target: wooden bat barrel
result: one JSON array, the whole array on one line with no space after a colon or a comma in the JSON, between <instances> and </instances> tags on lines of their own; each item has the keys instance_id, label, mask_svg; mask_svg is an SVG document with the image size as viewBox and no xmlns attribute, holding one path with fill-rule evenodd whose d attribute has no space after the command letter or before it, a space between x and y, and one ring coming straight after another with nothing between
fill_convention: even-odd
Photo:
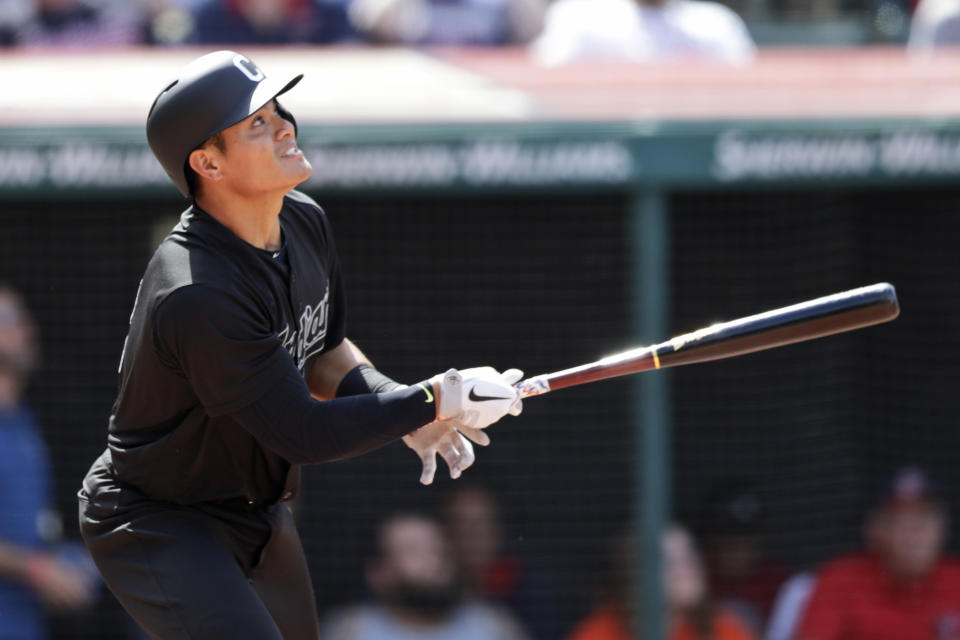
<instances>
[{"instance_id":1,"label":"wooden bat barrel","mask_svg":"<svg viewBox=\"0 0 960 640\"><path fill-rule=\"evenodd\" d=\"M652 346L628 350L588 364L523 380L517 385L522 397L544 394L549 391L599 380L655 369L723 359L853 330L893 320L899 315L899 305L894 287L888 283L877 283L703 328Z\"/></svg>"}]
</instances>

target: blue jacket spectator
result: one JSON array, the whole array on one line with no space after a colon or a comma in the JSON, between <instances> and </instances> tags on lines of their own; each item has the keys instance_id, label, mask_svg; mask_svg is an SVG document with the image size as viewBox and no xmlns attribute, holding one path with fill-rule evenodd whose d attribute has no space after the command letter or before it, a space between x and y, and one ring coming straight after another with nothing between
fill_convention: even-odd
<instances>
[{"instance_id":1,"label":"blue jacket spectator","mask_svg":"<svg viewBox=\"0 0 960 640\"><path fill-rule=\"evenodd\" d=\"M24 407L10 407L0 410L0 503L3 507L5 517L0 519L0 545L35 550L44 547L39 524L43 521L49 495L49 466L46 449L37 433L32 413ZM43 638L44 621L42 604L28 585L29 581L8 577L0 582L0 638ZM24 576L28 573L25 565Z\"/></svg>"},{"instance_id":2,"label":"blue jacket spectator","mask_svg":"<svg viewBox=\"0 0 960 640\"><path fill-rule=\"evenodd\" d=\"M36 427L32 412L22 403L22 394L27 377L37 361L33 325L18 295L0 284L0 511L5 515L0 520L0 639L41 640L46 637L44 605L56 609L77 609L91 603L95 588L91 568L71 561L51 551L50 542L59 536L61 525L51 508L50 466L47 451Z\"/></svg>"}]
</instances>

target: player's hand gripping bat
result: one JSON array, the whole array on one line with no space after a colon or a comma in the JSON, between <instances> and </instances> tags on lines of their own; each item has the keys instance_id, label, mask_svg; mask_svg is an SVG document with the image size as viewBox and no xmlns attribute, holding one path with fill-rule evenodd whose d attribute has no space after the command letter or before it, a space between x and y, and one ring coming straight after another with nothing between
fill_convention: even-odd
<instances>
[{"instance_id":1,"label":"player's hand gripping bat","mask_svg":"<svg viewBox=\"0 0 960 640\"><path fill-rule=\"evenodd\" d=\"M878 283L700 329L651 346L632 349L583 365L522 380L516 385L522 397L536 396L554 390L604 379L656 369L722 359L848 331L893 320L900 312L894 287L887 283Z\"/></svg>"}]
</instances>

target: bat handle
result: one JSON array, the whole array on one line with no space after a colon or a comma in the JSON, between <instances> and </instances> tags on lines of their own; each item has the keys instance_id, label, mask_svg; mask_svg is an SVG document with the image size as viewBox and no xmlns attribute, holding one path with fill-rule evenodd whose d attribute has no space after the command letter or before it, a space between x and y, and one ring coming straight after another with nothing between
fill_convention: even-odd
<instances>
[{"instance_id":1,"label":"bat handle","mask_svg":"<svg viewBox=\"0 0 960 640\"><path fill-rule=\"evenodd\" d=\"M521 398L525 398L533 396L545 394L551 390L547 375L540 375L522 380L515 385L519 392Z\"/></svg>"}]
</instances>

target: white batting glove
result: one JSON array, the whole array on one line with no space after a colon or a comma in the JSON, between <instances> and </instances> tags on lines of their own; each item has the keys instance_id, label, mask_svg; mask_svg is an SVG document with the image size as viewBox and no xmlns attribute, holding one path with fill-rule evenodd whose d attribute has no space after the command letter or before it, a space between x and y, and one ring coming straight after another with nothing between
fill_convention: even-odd
<instances>
[{"instance_id":1,"label":"white batting glove","mask_svg":"<svg viewBox=\"0 0 960 640\"><path fill-rule=\"evenodd\" d=\"M490 439L484 432L460 425L456 420L437 420L401 438L421 459L422 467L420 482L425 485L431 484L437 468L436 455L440 454L449 468L451 480L459 478L463 471L470 467L475 460L473 448L465 435L481 446L489 445ZM465 431L462 434L458 427Z\"/></svg>"},{"instance_id":2,"label":"white batting glove","mask_svg":"<svg viewBox=\"0 0 960 640\"><path fill-rule=\"evenodd\" d=\"M430 381L437 393L437 417L441 420L454 418L464 426L476 430L485 428L501 419L505 414L518 415L522 412L522 401L514 384L523 377L523 372L517 369L509 369L501 374L491 367L476 367L459 372L455 369L449 369L446 373L434 377Z\"/></svg>"}]
</instances>

